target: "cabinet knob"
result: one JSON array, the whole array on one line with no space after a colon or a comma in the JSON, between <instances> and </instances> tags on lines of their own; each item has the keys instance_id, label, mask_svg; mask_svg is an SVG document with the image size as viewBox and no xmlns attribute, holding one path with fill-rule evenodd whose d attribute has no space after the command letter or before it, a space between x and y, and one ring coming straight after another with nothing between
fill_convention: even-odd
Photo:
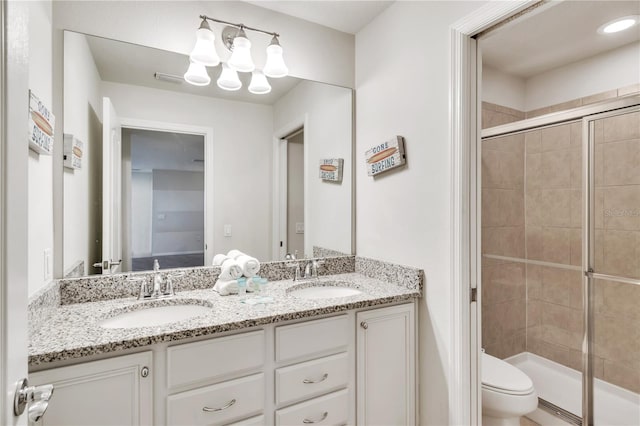
<instances>
[{"instance_id":1,"label":"cabinet knob","mask_svg":"<svg viewBox=\"0 0 640 426\"><path fill-rule=\"evenodd\" d=\"M368 330L368 326L367 322L363 321L360 324L361 327L366 330L367 328Z\"/></svg>"},{"instance_id":2,"label":"cabinet knob","mask_svg":"<svg viewBox=\"0 0 640 426\"><path fill-rule=\"evenodd\" d=\"M144 366L141 370L141 372L140 373L143 378L145 378L149 376L150 371L148 367Z\"/></svg>"}]
</instances>

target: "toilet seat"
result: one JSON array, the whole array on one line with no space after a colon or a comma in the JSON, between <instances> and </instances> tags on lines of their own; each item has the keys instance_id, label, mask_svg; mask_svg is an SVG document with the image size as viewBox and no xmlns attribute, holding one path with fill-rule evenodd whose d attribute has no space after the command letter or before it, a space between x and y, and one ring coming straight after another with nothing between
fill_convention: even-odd
<instances>
[{"instance_id":1,"label":"toilet seat","mask_svg":"<svg viewBox=\"0 0 640 426\"><path fill-rule=\"evenodd\" d=\"M482 352L482 387L488 390L509 395L527 395L534 392L533 382L526 374L517 368L506 362L490 355Z\"/></svg>"}]
</instances>

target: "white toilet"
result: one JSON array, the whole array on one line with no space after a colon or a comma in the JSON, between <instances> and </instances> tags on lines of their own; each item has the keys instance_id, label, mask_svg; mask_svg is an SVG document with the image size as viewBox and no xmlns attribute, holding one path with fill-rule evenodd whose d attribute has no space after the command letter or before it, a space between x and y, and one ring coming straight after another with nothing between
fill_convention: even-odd
<instances>
[{"instance_id":1,"label":"white toilet","mask_svg":"<svg viewBox=\"0 0 640 426\"><path fill-rule=\"evenodd\" d=\"M520 426L520 417L532 412L537 408L538 402L537 393L530 378L521 370L504 361L483 352L481 356L482 364L482 417L484 426Z\"/></svg>"}]
</instances>

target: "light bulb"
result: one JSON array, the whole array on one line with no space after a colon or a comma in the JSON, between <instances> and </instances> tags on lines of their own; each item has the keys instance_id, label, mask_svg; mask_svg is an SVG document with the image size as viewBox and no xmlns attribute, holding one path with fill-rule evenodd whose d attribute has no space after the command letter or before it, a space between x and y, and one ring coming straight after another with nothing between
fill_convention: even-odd
<instances>
[{"instance_id":1,"label":"light bulb","mask_svg":"<svg viewBox=\"0 0 640 426\"><path fill-rule=\"evenodd\" d=\"M187 71L184 75L185 81L193 85L198 86L205 86L209 84L211 80L208 74L204 65L195 62L191 62Z\"/></svg>"},{"instance_id":2,"label":"light bulb","mask_svg":"<svg viewBox=\"0 0 640 426\"><path fill-rule=\"evenodd\" d=\"M229 67L226 63L222 63L222 70L220 76L217 81L217 84L221 89L229 91L234 91L238 90L242 87L242 83L239 78L237 72Z\"/></svg>"},{"instance_id":3,"label":"light bulb","mask_svg":"<svg viewBox=\"0 0 640 426\"><path fill-rule=\"evenodd\" d=\"M616 19L605 24L601 26L597 31L601 34L610 34L619 32L630 28L637 24L640 17L636 15L632 15Z\"/></svg>"},{"instance_id":4,"label":"light bulb","mask_svg":"<svg viewBox=\"0 0 640 426\"><path fill-rule=\"evenodd\" d=\"M288 75L288 69L283 59L283 50L278 41L277 37L275 35L267 49L267 59L263 71L266 76L273 78L280 78Z\"/></svg>"},{"instance_id":5,"label":"light bulb","mask_svg":"<svg viewBox=\"0 0 640 426\"><path fill-rule=\"evenodd\" d=\"M196 44L190 55L190 61L211 67L216 66L221 62L215 48L215 43L214 45L215 36L212 30L211 30L207 21L203 20L202 24L196 32Z\"/></svg>"},{"instance_id":6,"label":"light bulb","mask_svg":"<svg viewBox=\"0 0 640 426\"><path fill-rule=\"evenodd\" d=\"M245 33L241 28L237 36L234 38L233 43L232 54L227 65L233 69L240 72L251 72L256 68L251 57L251 43Z\"/></svg>"},{"instance_id":7,"label":"light bulb","mask_svg":"<svg viewBox=\"0 0 640 426\"><path fill-rule=\"evenodd\" d=\"M252 74L252 78L250 84L248 88L249 92L256 94L266 94L271 91L271 87L265 75L260 71L254 71Z\"/></svg>"}]
</instances>

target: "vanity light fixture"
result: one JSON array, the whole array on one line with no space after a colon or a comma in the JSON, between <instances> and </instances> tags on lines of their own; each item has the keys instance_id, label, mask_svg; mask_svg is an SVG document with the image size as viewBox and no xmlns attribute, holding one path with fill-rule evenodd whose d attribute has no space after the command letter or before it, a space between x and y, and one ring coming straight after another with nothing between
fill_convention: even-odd
<instances>
[{"instance_id":1,"label":"vanity light fixture","mask_svg":"<svg viewBox=\"0 0 640 426\"><path fill-rule=\"evenodd\" d=\"M266 77L263 72L257 70L252 73L252 78L250 84L248 88L249 92L255 94L266 94L271 92L271 87Z\"/></svg>"},{"instance_id":2,"label":"vanity light fixture","mask_svg":"<svg viewBox=\"0 0 640 426\"><path fill-rule=\"evenodd\" d=\"M181 84L185 82L185 81L184 77L176 75L159 72L155 72L153 77L157 80L176 84Z\"/></svg>"},{"instance_id":3,"label":"vanity light fixture","mask_svg":"<svg viewBox=\"0 0 640 426\"><path fill-rule=\"evenodd\" d=\"M603 34L610 34L619 32L630 28L638 24L640 16L636 15L632 15L618 18L603 25L598 29L598 33Z\"/></svg>"},{"instance_id":4,"label":"vanity light fixture","mask_svg":"<svg viewBox=\"0 0 640 426\"><path fill-rule=\"evenodd\" d=\"M215 35L209 24L209 21L228 25L223 30L221 36L222 43L232 53L228 62L223 64L217 83L219 87L225 90L239 90L242 85L236 72L253 72L249 92L257 94L265 94L271 92L271 87L266 77L275 78L285 77L289 72L283 58L283 50L279 42L279 34L206 16L200 14L201 24L196 33L196 43L190 55L191 64L185 76L187 82L197 85L206 85L210 82L205 83L206 67L216 67L220 62L220 58L215 48ZM251 55L251 42L247 36L246 31L252 31L272 36L271 41L267 49L267 60L263 71L257 71ZM195 63L203 68L194 66Z\"/></svg>"},{"instance_id":5,"label":"vanity light fixture","mask_svg":"<svg viewBox=\"0 0 640 426\"><path fill-rule=\"evenodd\" d=\"M205 86L209 84L211 80L208 74L204 65L195 62L191 62L188 69L184 76L185 81L193 85L200 86Z\"/></svg>"}]
</instances>

